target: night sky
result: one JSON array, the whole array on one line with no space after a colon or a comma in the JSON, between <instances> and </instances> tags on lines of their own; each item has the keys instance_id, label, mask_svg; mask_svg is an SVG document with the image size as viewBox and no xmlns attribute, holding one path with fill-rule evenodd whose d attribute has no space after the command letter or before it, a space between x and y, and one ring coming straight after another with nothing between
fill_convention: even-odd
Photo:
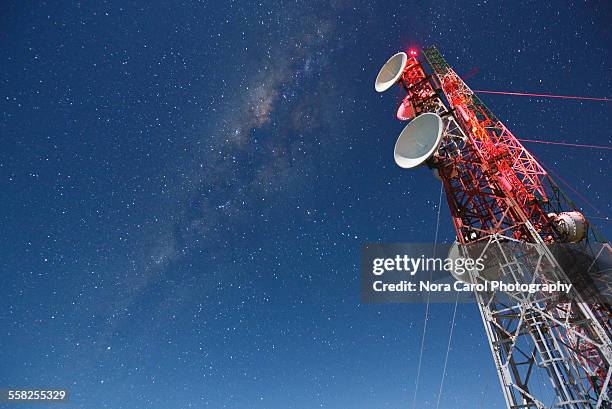
<instances>
[{"instance_id":1,"label":"night sky","mask_svg":"<svg viewBox=\"0 0 612 409\"><path fill-rule=\"evenodd\" d=\"M194 1L4 2L0 5L0 193L2 210L0 220L0 388L68 388L72 394L68 408L411 408L424 316L424 305L360 305L359 258L361 244L372 242L433 242L440 184L426 169L402 170L392 162L394 141L404 125L394 118L398 89L377 95L372 84L381 64L397 50L435 45L473 89L610 97L612 93L612 7L604 2L555 3L513 1L369 3L338 0L330 2L198 2ZM518 137L609 146L612 103L481 94L483 100ZM440 408L502 408L504 402L476 306L463 304L459 310ZM584 198L560 184L604 234L611 238L610 151L526 144L536 157ZM439 303L432 307L416 408L435 408L453 306ZM454 234L446 205L442 205L439 240L452 241Z\"/></svg>"}]
</instances>

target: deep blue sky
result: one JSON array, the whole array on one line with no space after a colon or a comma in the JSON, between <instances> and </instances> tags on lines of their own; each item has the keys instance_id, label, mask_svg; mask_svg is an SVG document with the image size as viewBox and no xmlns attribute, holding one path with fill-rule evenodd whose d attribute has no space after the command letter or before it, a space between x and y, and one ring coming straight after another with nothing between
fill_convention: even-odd
<instances>
[{"instance_id":1,"label":"deep blue sky","mask_svg":"<svg viewBox=\"0 0 612 409\"><path fill-rule=\"evenodd\" d=\"M70 408L408 408L413 395L424 309L422 305L359 305L359 247L366 242L433 242L439 185L427 170L403 171L394 165L391 151L402 124L394 119L396 91L381 95L373 91L373 80L381 64L398 49L436 45L459 74L477 73L466 80L473 89L538 92L601 97L612 95L612 11L604 2L544 5L540 2L440 2L372 3L340 1L318 3L105 1L101 2L3 2L0 6L0 127L1 255L0 312L0 387L68 387L72 392ZM610 145L610 104L486 95L481 97L518 137ZM461 305L440 408L501 408L503 400L475 305ZM610 216L610 153L545 145L527 145L546 167L550 167L590 202L590 206L568 191L591 217ZM433 305L427 338L426 357L416 407L434 409L453 306ZM443 203L440 230L442 239L452 240L453 230ZM609 238L610 222L592 219Z\"/></svg>"}]
</instances>

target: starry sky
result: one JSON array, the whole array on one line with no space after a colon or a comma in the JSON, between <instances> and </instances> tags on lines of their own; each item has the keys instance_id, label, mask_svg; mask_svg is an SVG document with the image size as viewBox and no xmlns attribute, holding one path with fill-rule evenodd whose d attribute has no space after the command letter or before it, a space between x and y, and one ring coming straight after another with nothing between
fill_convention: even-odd
<instances>
[{"instance_id":1,"label":"starry sky","mask_svg":"<svg viewBox=\"0 0 612 409\"><path fill-rule=\"evenodd\" d=\"M408 408L412 402L425 307L419 304L361 305L359 294L359 256L361 244L372 242L434 242L440 183L425 169L401 170L392 161L393 144L403 125L394 118L398 91L376 94L372 83L381 64L396 51L435 45L473 89L610 97L612 93L612 7L604 2L471 2L315 2L109 1L93 2L45 1L31 3L10 1L0 3L0 198L0 275L0 387L67 388L72 392L68 408ZM517 137L610 146L609 123L612 105L604 102L480 95ZM504 404L476 306L463 304L459 308L440 408L501 408ZM610 151L529 144L531 152L565 181L561 185L605 236L610 237ZM423 369L418 387L417 408L435 408L453 305L435 303L430 310ZM454 240L447 207L442 203L439 240Z\"/></svg>"}]
</instances>

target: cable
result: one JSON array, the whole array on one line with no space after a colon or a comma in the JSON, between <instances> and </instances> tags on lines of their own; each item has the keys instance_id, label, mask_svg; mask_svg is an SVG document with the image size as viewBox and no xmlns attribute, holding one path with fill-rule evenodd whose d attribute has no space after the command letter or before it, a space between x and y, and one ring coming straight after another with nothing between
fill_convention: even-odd
<instances>
[{"instance_id":1,"label":"cable","mask_svg":"<svg viewBox=\"0 0 612 409\"><path fill-rule=\"evenodd\" d=\"M440 220L441 206L443 190L443 184L441 181L440 185L440 189L438 207L437 218L435 234L434 243L434 257L436 251L438 236Z\"/></svg>"},{"instance_id":2,"label":"cable","mask_svg":"<svg viewBox=\"0 0 612 409\"><path fill-rule=\"evenodd\" d=\"M589 219L595 219L608 221L612 221L609 217L602 217L590 216L586 218Z\"/></svg>"},{"instance_id":3,"label":"cable","mask_svg":"<svg viewBox=\"0 0 612 409\"><path fill-rule=\"evenodd\" d=\"M551 167L545 166L542 161L538 159L532 154L532 155L547 173L551 174L560 181L570 190L586 204L594 210L598 214L602 217L589 216L588 220L589 219L593 219L610 220L610 217L605 214L598 209L593 205L581 194L575 189L563 178L554 171L553 171Z\"/></svg>"},{"instance_id":4,"label":"cable","mask_svg":"<svg viewBox=\"0 0 612 409\"><path fill-rule=\"evenodd\" d=\"M532 93L510 92L494 91L484 90L473 90L473 92L478 93L492 94L509 95L517 96L540 97L552 98L567 99L588 100L608 102L612 102L611 98L588 97L576 96L567 96L563 95L543 94Z\"/></svg>"},{"instance_id":5,"label":"cable","mask_svg":"<svg viewBox=\"0 0 612 409\"><path fill-rule=\"evenodd\" d=\"M575 189L563 178L550 168L543 165L541 161L539 161L540 165L549 173L556 177L555 178L559 180L569 189L581 199L585 203L603 217L607 219L608 217L602 212L593 205L581 194Z\"/></svg>"},{"instance_id":6,"label":"cable","mask_svg":"<svg viewBox=\"0 0 612 409\"><path fill-rule=\"evenodd\" d=\"M446 353L444 364L442 377L441 381L437 400L436 409L439 409L443 388L446 372L448 359L454 330L456 315L458 303L459 293L457 290L453 314L448 343Z\"/></svg>"},{"instance_id":7,"label":"cable","mask_svg":"<svg viewBox=\"0 0 612 409\"><path fill-rule=\"evenodd\" d=\"M419 359L417 370L417 374L415 382L415 388L412 403L412 409L415 409L416 399L418 391L419 381L421 369L422 359L424 347L425 338L427 326L429 311L430 297L428 292L426 304L424 323L420 350Z\"/></svg>"},{"instance_id":8,"label":"cable","mask_svg":"<svg viewBox=\"0 0 612 409\"><path fill-rule=\"evenodd\" d=\"M553 141L549 141L529 139L523 139L517 138L519 141L524 142L539 143L543 144L558 145L576 147L589 148L609 150L612 150L612 146L605 146L595 145L581 144L561 142Z\"/></svg>"},{"instance_id":9,"label":"cable","mask_svg":"<svg viewBox=\"0 0 612 409\"><path fill-rule=\"evenodd\" d=\"M417 370L417 374L415 382L415 388L412 403L412 409L415 409L416 399L418 391L419 382L422 363L422 359L424 350L424 346L429 315L430 297L430 293L428 290L427 294L424 323L419 358ZM439 228L440 217L442 197L443 189L443 185L441 181L440 186L439 200L438 207L437 220L435 233L434 244L434 256L436 255L436 251ZM430 282L433 276L433 271L430 271Z\"/></svg>"}]
</instances>

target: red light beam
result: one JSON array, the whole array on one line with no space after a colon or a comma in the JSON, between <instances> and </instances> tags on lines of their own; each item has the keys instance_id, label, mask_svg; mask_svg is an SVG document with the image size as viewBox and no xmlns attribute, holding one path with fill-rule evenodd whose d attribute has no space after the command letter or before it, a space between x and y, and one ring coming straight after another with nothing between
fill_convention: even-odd
<instances>
[{"instance_id":1,"label":"red light beam","mask_svg":"<svg viewBox=\"0 0 612 409\"><path fill-rule=\"evenodd\" d=\"M612 102L612 98L585 97L581 96L568 96L564 95L542 94L531 93L511 92L496 91L482 90L474 90L473 92L477 93L492 94L508 95L519 96L538 97L551 98L566 99L587 100L608 102Z\"/></svg>"},{"instance_id":2,"label":"red light beam","mask_svg":"<svg viewBox=\"0 0 612 409\"><path fill-rule=\"evenodd\" d=\"M607 146L593 145L585 144L569 143L563 142L549 141L529 139L525 139L517 138L518 140L522 142L539 143L544 144L557 145L575 147L588 148L608 150L612 150L612 146Z\"/></svg>"}]
</instances>

